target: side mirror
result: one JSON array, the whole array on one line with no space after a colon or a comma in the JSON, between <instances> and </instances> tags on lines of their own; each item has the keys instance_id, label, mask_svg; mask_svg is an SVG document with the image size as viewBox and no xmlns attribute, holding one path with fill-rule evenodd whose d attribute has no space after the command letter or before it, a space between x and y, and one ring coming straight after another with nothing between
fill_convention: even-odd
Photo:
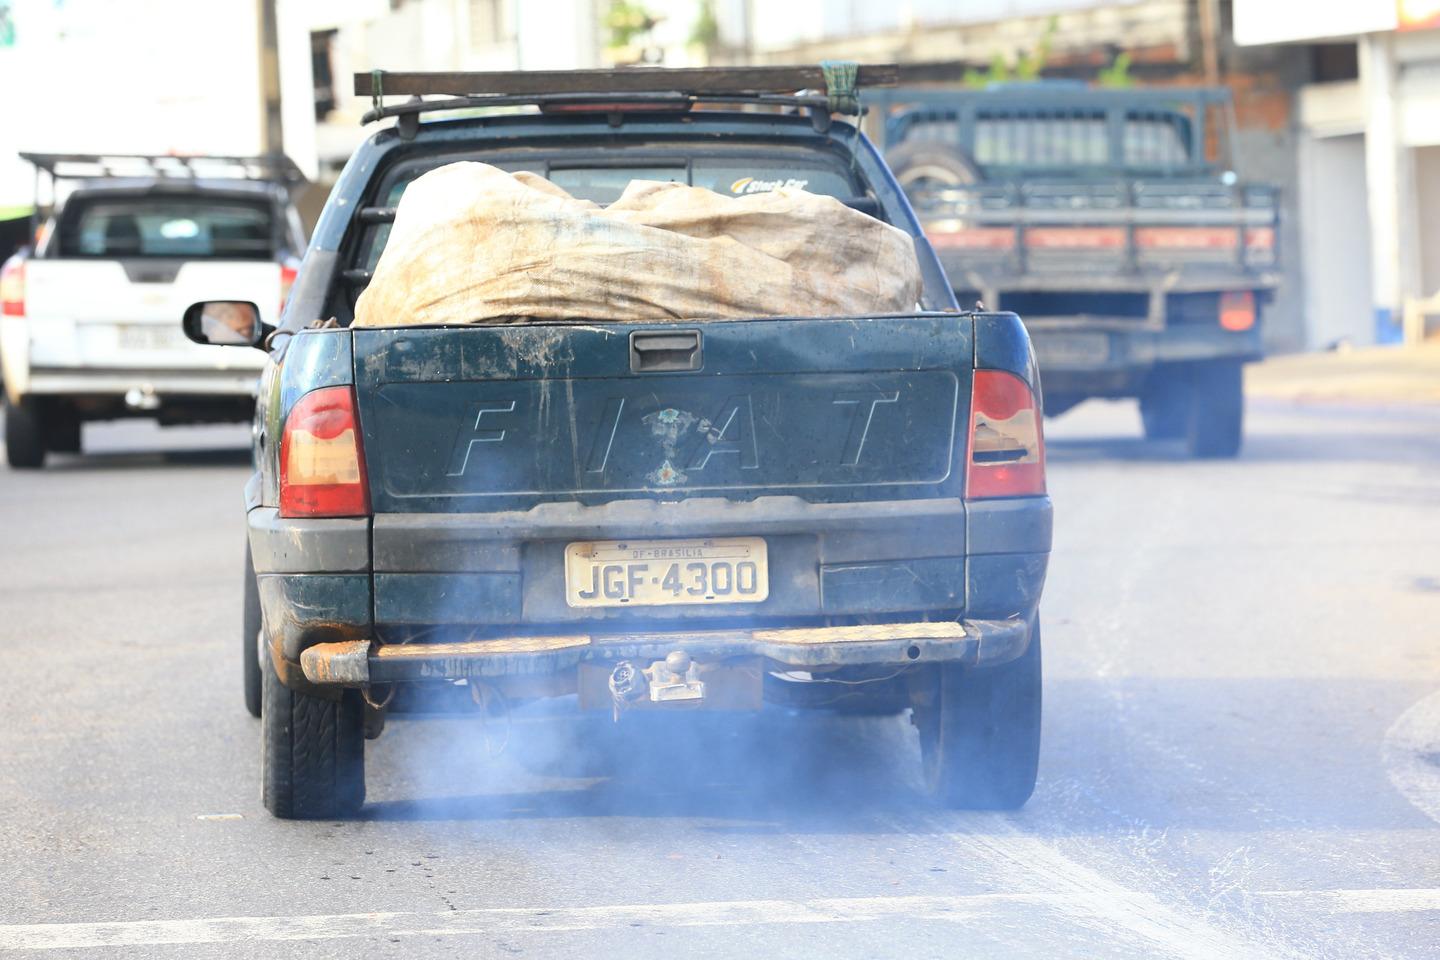
<instances>
[{"instance_id":1,"label":"side mirror","mask_svg":"<svg viewBox=\"0 0 1440 960\"><path fill-rule=\"evenodd\" d=\"M199 302L191 305L184 313L182 325L186 338L199 344L262 347L267 336L274 328L260 320L259 308L253 302L216 300Z\"/></svg>"}]
</instances>

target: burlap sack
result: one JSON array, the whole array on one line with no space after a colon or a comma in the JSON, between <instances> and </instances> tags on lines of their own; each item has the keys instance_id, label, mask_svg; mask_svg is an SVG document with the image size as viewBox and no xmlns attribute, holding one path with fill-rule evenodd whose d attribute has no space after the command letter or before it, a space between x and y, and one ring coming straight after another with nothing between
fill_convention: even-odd
<instances>
[{"instance_id":1,"label":"burlap sack","mask_svg":"<svg viewBox=\"0 0 1440 960\"><path fill-rule=\"evenodd\" d=\"M515 322L527 319L644 322L732 317L860 315L914 310L922 282L911 238L902 231L849 208L832 198L789 189L732 198L682 184L633 181L618 201L603 209L529 173L511 174L480 162L446 164L420 177L404 193L385 249L356 309L356 326Z\"/></svg>"}]
</instances>

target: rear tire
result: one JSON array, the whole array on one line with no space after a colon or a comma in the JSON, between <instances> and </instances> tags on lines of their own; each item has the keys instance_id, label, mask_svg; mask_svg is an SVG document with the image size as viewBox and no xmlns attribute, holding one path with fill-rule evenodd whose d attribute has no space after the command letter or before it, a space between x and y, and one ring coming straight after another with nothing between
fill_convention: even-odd
<instances>
[{"instance_id":1,"label":"rear tire","mask_svg":"<svg viewBox=\"0 0 1440 960\"><path fill-rule=\"evenodd\" d=\"M267 810L281 819L312 819L351 816L362 807L365 795L363 706L356 690L344 690L336 701L288 689L280 681L270 656L263 657L262 764L262 800Z\"/></svg>"},{"instance_id":2,"label":"rear tire","mask_svg":"<svg viewBox=\"0 0 1440 960\"><path fill-rule=\"evenodd\" d=\"M1031 795L1037 778L1041 719L1041 637L1038 619L1032 622L1030 640L1025 653L1015 661L988 668L967 668L956 665L941 665L937 696L933 702L917 710L925 784L930 793L949 808L1007 810L1021 808Z\"/></svg>"},{"instance_id":3,"label":"rear tire","mask_svg":"<svg viewBox=\"0 0 1440 960\"><path fill-rule=\"evenodd\" d=\"M1192 371L1191 404L1186 436L1188 453L1197 458L1233 458L1239 453L1243 437L1243 367L1239 361L1216 361L1196 365Z\"/></svg>"},{"instance_id":4,"label":"rear tire","mask_svg":"<svg viewBox=\"0 0 1440 960\"><path fill-rule=\"evenodd\" d=\"M47 410L46 427L46 441L48 449L53 452L79 455L82 451L82 421L79 411L71 404L58 400Z\"/></svg>"},{"instance_id":5,"label":"rear tire","mask_svg":"<svg viewBox=\"0 0 1440 960\"><path fill-rule=\"evenodd\" d=\"M1150 384L1139 399L1140 411L1144 433L1147 440L1158 441L1178 439L1186 435L1191 402L1190 379L1183 368L1168 366L1157 370Z\"/></svg>"},{"instance_id":6,"label":"rear tire","mask_svg":"<svg viewBox=\"0 0 1440 960\"><path fill-rule=\"evenodd\" d=\"M254 569L248 538L245 549L245 563L243 589L242 632L242 680L245 705L251 716L259 718L262 712L262 685L259 636L261 629L261 611L258 593L258 585Z\"/></svg>"},{"instance_id":7,"label":"rear tire","mask_svg":"<svg viewBox=\"0 0 1440 960\"><path fill-rule=\"evenodd\" d=\"M7 396L4 401L5 438L7 462L12 469L35 469L43 467L47 450L46 433L39 403L33 398L26 398L18 404L13 404Z\"/></svg>"}]
</instances>

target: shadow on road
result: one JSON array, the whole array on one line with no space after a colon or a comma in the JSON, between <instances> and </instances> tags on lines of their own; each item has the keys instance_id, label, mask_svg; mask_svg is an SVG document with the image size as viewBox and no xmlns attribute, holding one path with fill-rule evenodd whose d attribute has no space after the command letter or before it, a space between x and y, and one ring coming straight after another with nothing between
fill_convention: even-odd
<instances>
[{"instance_id":1,"label":"shadow on road","mask_svg":"<svg viewBox=\"0 0 1440 960\"><path fill-rule=\"evenodd\" d=\"M248 448L205 449L174 449L139 451L134 450L52 456L45 467L47 471L78 474L90 472L171 467L248 466L251 462L251 454Z\"/></svg>"}]
</instances>

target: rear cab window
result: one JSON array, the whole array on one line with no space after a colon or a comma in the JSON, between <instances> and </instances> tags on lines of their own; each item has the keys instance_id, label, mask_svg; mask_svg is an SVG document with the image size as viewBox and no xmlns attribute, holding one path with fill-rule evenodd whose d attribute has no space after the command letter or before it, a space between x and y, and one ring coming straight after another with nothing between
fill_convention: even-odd
<instances>
[{"instance_id":1,"label":"rear cab window","mask_svg":"<svg viewBox=\"0 0 1440 960\"><path fill-rule=\"evenodd\" d=\"M705 188L727 196L753 195L786 187L823 195L864 207L873 215L878 209L864 202L872 196L848 160L812 150L757 144L724 149L709 143L702 148L673 145L653 148L640 143L621 152L577 149L527 152L524 156L502 150L444 154L400 164L381 179L375 206L396 208L410 183L426 172L452 162L481 161L512 173L526 171L544 177L574 196L605 206L618 200L632 180L674 182ZM391 223L383 222L366 228L349 260L353 267L366 274L374 271L390 235ZM363 286L351 285L344 302L335 304L335 314L346 324L353 316L354 302Z\"/></svg>"},{"instance_id":2,"label":"rear cab window","mask_svg":"<svg viewBox=\"0 0 1440 960\"><path fill-rule=\"evenodd\" d=\"M124 195L111 196L78 194L67 203L57 227L58 256L65 258L133 259L138 258L241 260L271 260L277 255L276 224L272 205L265 199L188 196Z\"/></svg>"},{"instance_id":3,"label":"rear cab window","mask_svg":"<svg viewBox=\"0 0 1440 960\"><path fill-rule=\"evenodd\" d=\"M1119 155L1115 155L1108 114L1104 110L1038 109L976 110L968 133L957 114L927 111L916 116L906 129L906 140L949 143L967 148L974 162L986 173L1002 175L1011 170L1027 170L1066 175L1081 169L1111 169L1164 170L1181 168L1196 161L1192 119L1180 112L1165 110L1128 110L1120 117Z\"/></svg>"}]
</instances>

